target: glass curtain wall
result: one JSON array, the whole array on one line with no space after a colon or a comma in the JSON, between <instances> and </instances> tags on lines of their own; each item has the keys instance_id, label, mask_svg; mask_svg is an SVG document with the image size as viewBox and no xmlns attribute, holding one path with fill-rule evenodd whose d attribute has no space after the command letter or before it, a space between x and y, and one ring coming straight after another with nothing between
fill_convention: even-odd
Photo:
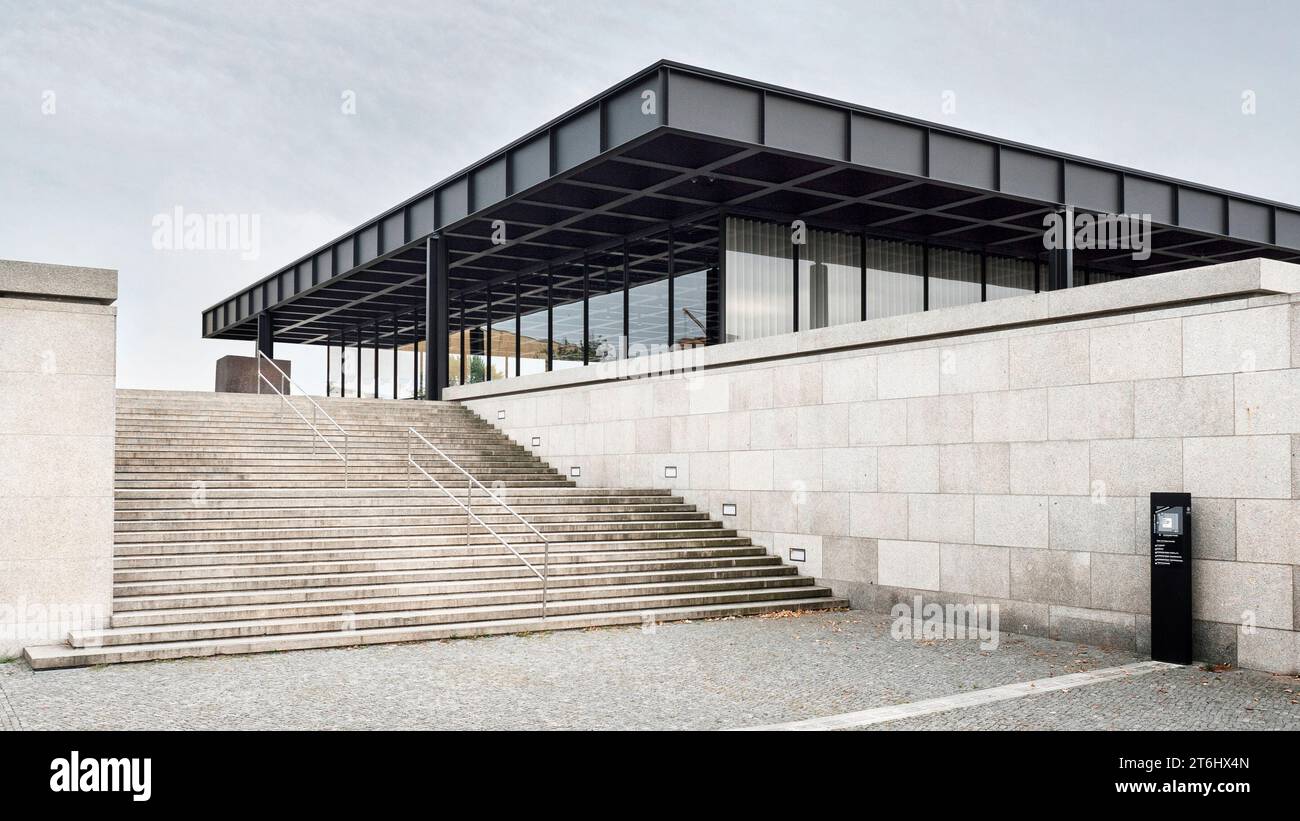
<instances>
[{"instance_id":1,"label":"glass curtain wall","mask_svg":"<svg viewBox=\"0 0 1300 821\"><path fill-rule=\"evenodd\" d=\"M327 395L337 397L344 396L343 388L344 358L344 349L341 343L341 338L337 337L331 340L328 353L329 359L329 378L327 388Z\"/></svg>"},{"instance_id":2,"label":"glass curtain wall","mask_svg":"<svg viewBox=\"0 0 1300 821\"><path fill-rule=\"evenodd\" d=\"M676 349L700 347L717 343L719 339L718 318L717 314L719 294L718 245L720 230L716 222L681 226L674 231L673 331L672 338Z\"/></svg>"},{"instance_id":3,"label":"glass curtain wall","mask_svg":"<svg viewBox=\"0 0 1300 821\"><path fill-rule=\"evenodd\" d=\"M575 367L580 367L584 364L585 334L583 306L584 289L582 264L558 266L552 270L553 326L553 369L557 370Z\"/></svg>"},{"instance_id":4,"label":"glass curtain wall","mask_svg":"<svg viewBox=\"0 0 1300 821\"><path fill-rule=\"evenodd\" d=\"M525 375L549 371L548 354L548 330L549 312L547 307L548 289L548 276L543 272L539 274L526 275L520 279L521 297L521 347L520 374Z\"/></svg>"},{"instance_id":5,"label":"glass curtain wall","mask_svg":"<svg viewBox=\"0 0 1300 821\"><path fill-rule=\"evenodd\" d=\"M622 252L595 255L588 260L590 362L609 361L621 358L625 349L623 337L623 279Z\"/></svg>"},{"instance_id":6,"label":"glass curtain wall","mask_svg":"<svg viewBox=\"0 0 1300 821\"><path fill-rule=\"evenodd\" d=\"M343 391L343 396L354 397L358 395L358 362L357 331L343 334L344 345L342 349L341 384Z\"/></svg>"},{"instance_id":7,"label":"glass curtain wall","mask_svg":"<svg viewBox=\"0 0 1300 821\"><path fill-rule=\"evenodd\" d=\"M981 276L981 259L979 253L932 246L929 250L929 291L928 308L932 310L980 302L982 297Z\"/></svg>"},{"instance_id":8,"label":"glass curtain wall","mask_svg":"<svg viewBox=\"0 0 1300 821\"><path fill-rule=\"evenodd\" d=\"M397 399L412 399L415 395L415 358L414 347L415 337L413 313L406 313L398 316L397 329Z\"/></svg>"},{"instance_id":9,"label":"glass curtain wall","mask_svg":"<svg viewBox=\"0 0 1300 821\"><path fill-rule=\"evenodd\" d=\"M726 327L727 341L752 339L793 331L793 258L789 226L740 218L727 218L726 223L725 256L726 276Z\"/></svg>"},{"instance_id":10,"label":"glass curtain wall","mask_svg":"<svg viewBox=\"0 0 1300 821\"><path fill-rule=\"evenodd\" d=\"M1035 293L1035 282L1036 262L1031 260L989 255L986 259L986 300L992 300Z\"/></svg>"},{"instance_id":11,"label":"glass curtain wall","mask_svg":"<svg viewBox=\"0 0 1300 821\"><path fill-rule=\"evenodd\" d=\"M866 244L867 320L917 312L924 310L924 248L919 244L900 241L868 238Z\"/></svg>"},{"instance_id":12,"label":"glass curtain wall","mask_svg":"<svg viewBox=\"0 0 1300 821\"><path fill-rule=\"evenodd\" d=\"M380 332L377 337L378 363L378 377L379 389L377 395L381 398L396 398L395 365L396 361L395 357L394 342L396 337L393 317L388 317L379 321Z\"/></svg>"},{"instance_id":13,"label":"glass curtain wall","mask_svg":"<svg viewBox=\"0 0 1300 821\"><path fill-rule=\"evenodd\" d=\"M860 238L854 234L817 230L809 230L807 244L800 248L799 279L799 329L806 330L859 321L861 310L861 267Z\"/></svg>"},{"instance_id":14,"label":"glass curtain wall","mask_svg":"<svg viewBox=\"0 0 1300 821\"><path fill-rule=\"evenodd\" d=\"M669 248L666 233L629 242L627 248L629 260L628 323L628 356L633 358L668 351L669 308L668 301Z\"/></svg>"},{"instance_id":15,"label":"glass curtain wall","mask_svg":"<svg viewBox=\"0 0 1300 821\"><path fill-rule=\"evenodd\" d=\"M491 352L491 379L496 380L515 377L517 368L515 319L516 303L513 283L495 286L492 292L493 301L490 309Z\"/></svg>"}]
</instances>

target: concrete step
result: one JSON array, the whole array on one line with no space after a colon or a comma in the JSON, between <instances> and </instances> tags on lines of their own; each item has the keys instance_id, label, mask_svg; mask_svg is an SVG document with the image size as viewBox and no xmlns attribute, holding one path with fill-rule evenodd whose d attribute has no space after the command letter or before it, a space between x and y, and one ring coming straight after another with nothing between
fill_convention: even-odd
<instances>
[{"instance_id":1,"label":"concrete step","mask_svg":"<svg viewBox=\"0 0 1300 821\"><path fill-rule=\"evenodd\" d=\"M323 560L308 558L297 562L288 556L261 563L239 563L177 564L147 567L116 567L112 576L115 584L212 579L261 578L352 573L384 573L414 571L442 571L455 578L521 577L532 574L517 558L512 556L476 557L467 562L466 557ZM642 551L634 556L624 553L556 553L548 558L552 575L582 572L652 571L714 566L735 567L779 564L779 558L767 555L757 547L746 553L739 548L735 555L720 555L724 551ZM524 553L525 557L539 564L544 562L542 555Z\"/></svg>"},{"instance_id":2,"label":"concrete step","mask_svg":"<svg viewBox=\"0 0 1300 821\"><path fill-rule=\"evenodd\" d=\"M165 554L149 554L137 556L119 556L114 559L114 568L123 569L254 565L279 563L358 562L384 560L418 562L423 566L445 566L454 567L487 566L518 561L514 555L500 546L487 545L470 549L441 547L394 547L292 550ZM721 557L766 555L765 551L742 537L694 545L695 540L673 542L613 543L606 550L599 544L583 544L572 549L552 546L551 555L571 563L673 557ZM516 550L531 561L542 559L543 551L538 545L518 544Z\"/></svg>"},{"instance_id":3,"label":"concrete step","mask_svg":"<svg viewBox=\"0 0 1300 821\"><path fill-rule=\"evenodd\" d=\"M124 518L125 512L119 512L114 523L115 533L228 529L234 527L314 528L321 527L390 526L464 523L465 516L462 509L441 505L436 507L386 508L377 513L365 508L339 509L320 508L305 515L300 511L288 510L271 512L263 511L240 517L203 515L208 511L198 510L183 511L190 515L149 518ZM593 521L610 522L640 521L644 522L665 521L703 520L709 518L707 513L684 509L656 512L632 509L601 512L588 508L567 513L531 513L524 517L533 524ZM475 505L477 517L494 526L519 522L514 516L490 505Z\"/></svg>"},{"instance_id":4,"label":"concrete step","mask_svg":"<svg viewBox=\"0 0 1300 821\"><path fill-rule=\"evenodd\" d=\"M353 622L340 623L336 628L297 634L257 635L196 641L172 641L76 648L63 644L25 649L24 658L33 669L39 670L181 658L420 641L553 630L641 624L649 620L662 621L688 620L759 614L784 610L821 610L847 607L847 600L823 595L772 600L692 604L646 608L647 601L629 600L601 612L551 616L543 620L534 610L526 615L435 625L380 627L363 630L353 629Z\"/></svg>"},{"instance_id":5,"label":"concrete step","mask_svg":"<svg viewBox=\"0 0 1300 821\"><path fill-rule=\"evenodd\" d=\"M133 611L275 603L406 596L445 596L453 600L488 592L530 597L543 586L537 577L499 576L483 578L466 578L440 571L405 571L384 573L332 574L296 577L291 576L155 582L114 585L115 614ZM552 596L575 598L585 595L579 588L594 587L625 587L647 585L716 585L724 583L745 586L762 586L771 578L789 578L790 584L813 584L812 578L799 576L794 568L780 564L752 567L711 567L658 571L599 574L561 574L548 578Z\"/></svg>"},{"instance_id":6,"label":"concrete step","mask_svg":"<svg viewBox=\"0 0 1300 821\"><path fill-rule=\"evenodd\" d=\"M483 595L452 601L434 599L410 600L397 607L383 610L342 610L331 613L216 619L204 615L199 621L110 627L102 630L73 632L67 642L75 648L175 641L190 641L254 635L300 634L341 627L340 622L359 630L389 627L452 623L495 619L513 615L541 614L540 591L525 597L515 596ZM563 590L547 600L547 616L616 611L634 603L646 610L686 605L829 598L827 589L804 584L789 586L773 585L746 589L685 590L664 592L655 588L591 589L587 598L567 598Z\"/></svg>"}]
</instances>

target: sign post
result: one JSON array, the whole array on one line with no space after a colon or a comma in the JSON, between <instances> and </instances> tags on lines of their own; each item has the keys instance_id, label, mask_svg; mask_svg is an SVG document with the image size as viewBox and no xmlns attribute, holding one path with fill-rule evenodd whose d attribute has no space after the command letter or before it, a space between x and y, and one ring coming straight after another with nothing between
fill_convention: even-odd
<instances>
[{"instance_id":1,"label":"sign post","mask_svg":"<svg viewBox=\"0 0 1300 821\"><path fill-rule=\"evenodd\" d=\"M1191 665L1192 660L1191 495L1186 493L1152 493L1150 497L1151 507L1151 652L1154 660Z\"/></svg>"}]
</instances>

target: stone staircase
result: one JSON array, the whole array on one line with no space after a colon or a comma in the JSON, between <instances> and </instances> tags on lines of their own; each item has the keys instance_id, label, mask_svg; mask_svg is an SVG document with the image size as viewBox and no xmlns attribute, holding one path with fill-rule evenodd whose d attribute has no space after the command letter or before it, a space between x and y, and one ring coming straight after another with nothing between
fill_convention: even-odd
<instances>
[{"instance_id":1,"label":"stone staircase","mask_svg":"<svg viewBox=\"0 0 1300 821\"><path fill-rule=\"evenodd\" d=\"M26 658L34 669L460 637L848 606L846 602L664 489L580 488L459 404L339 399L318 400L349 434L350 478L345 489L343 465L277 397L174 392L118 391L114 594L111 624L106 629L72 632L66 645L28 648ZM543 621L540 578L416 470L407 489L407 426L412 426L510 504L549 540L549 604ZM540 569L543 541L476 488L473 511ZM411 451L422 467L464 498L466 478L417 440ZM299 397L295 404L310 418L311 404ZM330 438L343 451L341 435Z\"/></svg>"}]
</instances>

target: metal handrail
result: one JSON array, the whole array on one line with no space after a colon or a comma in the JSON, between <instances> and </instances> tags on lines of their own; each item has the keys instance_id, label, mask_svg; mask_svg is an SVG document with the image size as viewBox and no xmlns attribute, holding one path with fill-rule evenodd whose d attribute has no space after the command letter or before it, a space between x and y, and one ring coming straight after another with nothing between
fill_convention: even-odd
<instances>
[{"instance_id":1,"label":"metal handrail","mask_svg":"<svg viewBox=\"0 0 1300 821\"><path fill-rule=\"evenodd\" d=\"M315 434L344 464L344 488L349 488L350 460L350 434L290 377L263 352L259 350L257 356L258 393L261 394L261 387L263 382L282 399L284 403L308 425ZM263 372L261 365L262 359L270 364L280 375L286 381L312 404L312 417L310 421ZM328 420L344 437L344 451L341 453L318 428L316 422L318 412ZM316 438L312 439L312 456L316 455Z\"/></svg>"},{"instance_id":2,"label":"metal handrail","mask_svg":"<svg viewBox=\"0 0 1300 821\"><path fill-rule=\"evenodd\" d=\"M407 489L411 486L410 469L412 465L467 513L466 546L470 545L471 531L471 521L479 524L520 560L531 571L542 581L542 599L541 608L543 621L547 618L549 590L549 540L506 502L481 483L447 454L412 427L407 427L407 467L406 471ZM543 568L541 572L499 533L472 511L474 485L478 487L492 500L521 522L541 540L543 545ZM413 457L411 449L411 438L412 434L458 471L466 477L466 502L461 502L454 493L440 481L425 470Z\"/></svg>"}]
</instances>

